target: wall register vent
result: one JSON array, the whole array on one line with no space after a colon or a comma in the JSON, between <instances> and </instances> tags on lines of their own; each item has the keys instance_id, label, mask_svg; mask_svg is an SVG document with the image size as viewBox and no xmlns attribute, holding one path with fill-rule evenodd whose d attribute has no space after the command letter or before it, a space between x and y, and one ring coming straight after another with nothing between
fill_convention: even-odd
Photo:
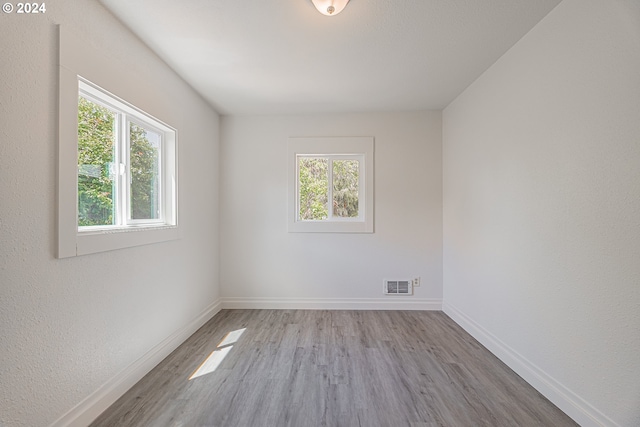
<instances>
[{"instance_id":1,"label":"wall register vent","mask_svg":"<svg viewBox=\"0 0 640 427\"><path fill-rule=\"evenodd\" d=\"M411 280L385 280L383 286L383 293L386 295L413 295L413 286Z\"/></svg>"}]
</instances>

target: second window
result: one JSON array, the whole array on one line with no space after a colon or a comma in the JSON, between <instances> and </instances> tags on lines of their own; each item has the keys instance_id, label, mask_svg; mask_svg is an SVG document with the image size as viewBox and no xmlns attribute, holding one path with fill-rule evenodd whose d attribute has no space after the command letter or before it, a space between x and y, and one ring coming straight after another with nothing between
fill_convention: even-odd
<instances>
[{"instance_id":1,"label":"second window","mask_svg":"<svg viewBox=\"0 0 640 427\"><path fill-rule=\"evenodd\" d=\"M298 220L305 221L316 221L357 220L361 217L359 201L363 199L360 165L363 161L363 156L353 155L339 155L311 156L299 155L297 159L298 195Z\"/></svg>"}]
</instances>

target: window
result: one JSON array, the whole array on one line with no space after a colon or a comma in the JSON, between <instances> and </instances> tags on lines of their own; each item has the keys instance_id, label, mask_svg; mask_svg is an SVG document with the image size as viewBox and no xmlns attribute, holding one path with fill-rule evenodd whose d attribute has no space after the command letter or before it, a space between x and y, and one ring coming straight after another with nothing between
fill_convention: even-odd
<instances>
[{"instance_id":1,"label":"window","mask_svg":"<svg viewBox=\"0 0 640 427\"><path fill-rule=\"evenodd\" d=\"M171 191L171 184L175 179L175 168L171 163L171 147L175 142L175 131L167 126L99 89L81 80L79 84L78 111L78 187L78 231L82 233L100 230L133 227L147 227L175 225L175 198Z\"/></svg>"},{"instance_id":2,"label":"window","mask_svg":"<svg viewBox=\"0 0 640 427\"><path fill-rule=\"evenodd\" d=\"M356 156L326 155L320 157L304 155L297 155L297 181L298 221L314 221L361 220L362 212L359 208L359 200L363 199L364 186L360 181L360 166L364 160L362 155Z\"/></svg>"},{"instance_id":3,"label":"window","mask_svg":"<svg viewBox=\"0 0 640 427\"><path fill-rule=\"evenodd\" d=\"M177 170L177 135L174 129L121 99L80 77L72 68L60 65L58 198L58 257L63 258L166 241L181 238L178 223ZM117 86L117 82L105 75L102 79Z\"/></svg>"},{"instance_id":4,"label":"window","mask_svg":"<svg viewBox=\"0 0 640 427\"><path fill-rule=\"evenodd\" d=\"M178 152L177 131L158 118L175 118L175 103L163 88L150 85L145 76L132 72L120 62L107 55L64 26L59 26L58 107L57 258L65 258L179 239L181 235L178 213ZM121 98L123 94L130 100L136 100L136 107Z\"/></svg>"},{"instance_id":5,"label":"window","mask_svg":"<svg viewBox=\"0 0 640 427\"><path fill-rule=\"evenodd\" d=\"M373 138L366 137L356 138L289 138L289 155L292 162L290 178L290 187L289 232L373 232Z\"/></svg>"}]
</instances>

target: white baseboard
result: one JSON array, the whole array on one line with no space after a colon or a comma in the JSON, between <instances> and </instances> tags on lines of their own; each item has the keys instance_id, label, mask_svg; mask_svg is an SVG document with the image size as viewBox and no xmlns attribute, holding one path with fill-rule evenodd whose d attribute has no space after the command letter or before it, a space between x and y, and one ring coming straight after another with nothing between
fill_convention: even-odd
<instances>
[{"instance_id":1,"label":"white baseboard","mask_svg":"<svg viewBox=\"0 0 640 427\"><path fill-rule=\"evenodd\" d=\"M443 311L471 335L548 399L575 421L583 427L620 427L620 426L572 391L510 347L461 311L450 304L443 302Z\"/></svg>"},{"instance_id":2,"label":"white baseboard","mask_svg":"<svg viewBox=\"0 0 640 427\"><path fill-rule=\"evenodd\" d=\"M222 305L219 299L213 303L191 322L171 335L154 347L139 359L135 361L100 387L94 392L54 422L50 427L84 427L88 425L120 397L197 330L222 309Z\"/></svg>"},{"instance_id":3,"label":"white baseboard","mask_svg":"<svg viewBox=\"0 0 640 427\"><path fill-rule=\"evenodd\" d=\"M232 297L222 298L222 309L308 309L333 310L442 310L442 299L417 299L409 297L390 296L387 298L354 299L318 298L264 298Z\"/></svg>"}]
</instances>

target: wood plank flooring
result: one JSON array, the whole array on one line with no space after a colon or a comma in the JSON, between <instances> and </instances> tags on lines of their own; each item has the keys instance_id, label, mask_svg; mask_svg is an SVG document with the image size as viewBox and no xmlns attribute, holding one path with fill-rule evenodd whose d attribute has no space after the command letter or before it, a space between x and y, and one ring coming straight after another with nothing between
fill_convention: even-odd
<instances>
[{"instance_id":1,"label":"wood plank flooring","mask_svg":"<svg viewBox=\"0 0 640 427\"><path fill-rule=\"evenodd\" d=\"M92 427L115 426L202 427L341 426L389 427L484 426L577 426L574 422L483 347L442 312L396 311L227 310L219 313L93 422ZM188 380L212 352L224 348L228 353L214 372ZM218 347L227 333L245 328L235 343Z\"/></svg>"}]
</instances>

